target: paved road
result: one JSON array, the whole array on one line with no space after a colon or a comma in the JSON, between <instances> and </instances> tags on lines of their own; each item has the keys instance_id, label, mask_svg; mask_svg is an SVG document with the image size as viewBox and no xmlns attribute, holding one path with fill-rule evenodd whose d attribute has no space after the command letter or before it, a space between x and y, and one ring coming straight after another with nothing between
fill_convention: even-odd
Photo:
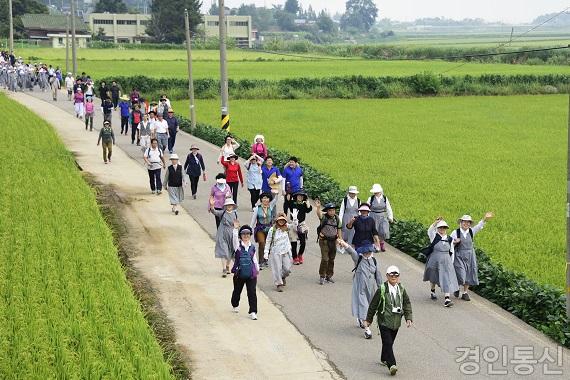
<instances>
[{"instance_id":1,"label":"paved road","mask_svg":"<svg viewBox=\"0 0 570 380\"><path fill-rule=\"evenodd\" d=\"M409 292L414 312L415 327L409 329L401 328L395 348L399 368L398 377L407 379L478 378L498 377L503 378L544 378L542 364L535 364L533 375L525 376L517 373L514 351L530 347L535 359L539 359L547 348L556 361L557 345L537 331L495 305L475 295L470 303L459 302L451 309L443 308L440 301L436 302L429 300L428 286L422 282L423 265L390 246L387 252L377 257L383 270L390 265L397 265L402 272L401 280ZM352 260L347 256L336 257L336 283L322 286L317 284L320 253L315 241L316 217L312 212L308 218L310 235L304 265L295 267L285 292L277 294L271 282L269 270L261 272L259 286L306 338L313 345L327 354L328 358L343 376L349 379L374 379L389 377L386 368L379 365L380 337L375 334L371 340L365 340L351 315L350 306ZM213 216L207 213L207 201L211 180L207 184L201 181L197 200L186 199L183 206L209 235L214 237L215 227ZM204 157L210 180L222 169L216 163L218 148L186 133L180 133L177 138L175 152L184 157L192 143L198 144ZM479 359L471 359L479 362L480 369L475 375L467 376L460 369L458 348L480 348ZM130 136L118 136L118 145L142 166L141 148L130 144ZM567 379L570 374L570 351L563 349L563 366L558 368L557 363L548 365L550 370L562 370L562 374L545 376L550 379ZM240 189L238 214L243 223L250 221L249 194L246 189ZM484 349L487 358L493 359L493 347L502 355L490 368L490 362L482 359ZM74 113L70 102L61 100L56 104L67 113ZM34 92L34 97L51 102L49 94ZM101 125L102 119L100 112L95 117L97 128ZM116 113L113 117L115 131L119 132ZM97 135L92 131L93 137L93 149L101 149L95 146ZM503 347L507 348L507 356L503 358ZM492 374L505 369L507 374ZM228 282L228 299L232 288ZM234 132L239 133L239 126L234 126ZM258 314L263 319L263 309ZM294 361L286 364L294 366Z\"/></svg>"}]
</instances>

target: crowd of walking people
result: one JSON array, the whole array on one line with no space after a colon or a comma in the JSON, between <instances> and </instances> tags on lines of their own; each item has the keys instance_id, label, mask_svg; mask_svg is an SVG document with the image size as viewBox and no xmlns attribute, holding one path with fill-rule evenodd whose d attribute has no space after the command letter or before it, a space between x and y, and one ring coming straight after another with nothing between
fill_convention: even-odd
<instances>
[{"instance_id":1,"label":"crowd of walking people","mask_svg":"<svg viewBox=\"0 0 570 380\"><path fill-rule=\"evenodd\" d=\"M329 203L323 204L316 198L311 204L305 188L304 172L297 157L292 156L283 168L276 167L263 135L257 135L252 142L249 158L242 164L236 152L241 147L232 136L228 135L215 162L208 163L197 145L192 145L183 163L176 152L176 137L180 127L167 95L162 95L158 102L148 101L134 88L126 95L115 81L109 86L103 82L98 86L84 73L76 79L70 72L62 79L60 70L44 65L30 67L12 56L2 53L0 60L0 85L12 89L27 89L31 80L43 90L53 76L67 90L68 100L74 104L75 117L84 120L86 130L93 131L95 119L102 124L96 145L102 144L104 164L110 164L116 139L113 126L134 145L140 146L141 154L148 172L150 193L160 196L166 189L173 215L178 215L189 183L192 199L196 201L200 182L208 182L206 168L213 166L216 173L208 190L207 209L216 225L214 257L220 260L222 278L232 276L233 284L230 301L234 312L238 313L242 289L246 287L249 306L248 313L252 320L258 320L256 287L258 275L267 268L277 292L284 292L294 267L305 264L306 244L311 233L306 217L314 210L319 222L315 233L321 256L316 283L322 286L335 283L335 259L338 253L350 255L354 264L351 306L352 314L366 339L372 339L370 327L376 315L382 342L381 360L393 376L398 370L392 347L403 318L408 328L413 325L412 307L408 293L399 280L400 269L391 264L383 277L380 271L378 253L386 251L386 243L390 238L390 224L394 222L392 204L379 183L373 184L367 197L361 198L357 186L350 186L340 204ZM448 235L449 225L439 216L428 229L430 245L421 252L427 257L423 280L429 283L429 299L437 300L436 286L440 288L444 297L443 307L449 308L455 303L450 296L469 302L469 287L478 284L477 263L474 247L474 238L494 215L488 211L475 226L472 216L464 215L458 220L458 228ZM238 210L238 195L246 186L249 194L247 210ZM95 97L99 98L100 106L94 106ZM120 116L113 122L113 110ZM95 115L100 107L101 117Z\"/></svg>"}]
</instances>

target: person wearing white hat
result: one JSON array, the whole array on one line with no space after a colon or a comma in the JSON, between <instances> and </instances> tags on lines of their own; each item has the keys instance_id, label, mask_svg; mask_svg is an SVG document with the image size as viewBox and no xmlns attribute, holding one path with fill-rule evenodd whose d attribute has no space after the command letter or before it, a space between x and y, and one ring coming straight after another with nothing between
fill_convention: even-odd
<instances>
[{"instance_id":1,"label":"person wearing white hat","mask_svg":"<svg viewBox=\"0 0 570 380\"><path fill-rule=\"evenodd\" d=\"M165 188L168 192L170 203L172 206L172 211L175 215L179 214L178 206L184 199L184 191L185 181L183 166L179 164L179 158L177 154L172 154L170 157L171 165L166 169L163 183L164 183Z\"/></svg>"},{"instance_id":2,"label":"person wearing white hat","mask_svg":"<svg viewBox=\"0 0 570 380\"><path fill-rule=\"evenodd\" d=\"M406 290L400 282L400 272L397 266L389 266L386 271L386 276L387 280L377 290L369 306L366 321L364 321L365 329L365 337L369 339L372 335L369 326L371 325L376 314L382 342L381 363L389 369L391 375L394 376L398 370L393 350L393 346L399 329L401 325L402 316L406 321L406 325L409 329L413 324L412 306Z\"/></svg>"},{"instance_id":3,"label":"person wearing white hat","mask_svg":"<svg viewBox=\"0 0 570 380\"><path fill-rule=\"evenodd\" d=\"M474 247L474 236L484 228L485 222L493 217L493 212L487 212L479 223L475 226L471 228L473 220L470 215L464 215L458 220L459 224L459 228L455 230L451 233L451 237L457 242L455 245L454 266L458 284L461 289L454 292L456 298L460 297L466 301L471 301L468 292L470 286L474 286L479 284L478 275L478 269L477 260Z\"/></svg>"},{"instance_id":4,"label":"person wearing white hat","mask_svg":"<svg viewBox=\"0 0 570 380\"><path fill-rule=\"evenodd\" d=\"M202 174L203 181L207 181L206 170L203 157L199 152L198 146L192 144L190 148L190 152L187 156L184 166L185 170L189 177L191 185L192 198L196 199L197 190L200 177Z\"/></svg>"},{"instance_id":5,"label":"person wearing white hat","mask_svg":"<svg viewBox=\"0 0 570 380\"><path fill-rule=\"evenodd\" d=\"M236 205L232 198L226 198L223 204L224 208L220 210L215 208L215 201L214 196L211 196L209 202L210 207L209 212L213 213L220 221L216 234L215 257L221 259L222 265L222 277L226 278L230 271L230 265L234 255L236 247L234 247L233 238L233 229L238 217L236 210Z\"/></svg>"},{"instance_id":6,"label":"person wearing white hat","mask_svg":"<svg viewBox=\"0 0 570 380\"><path fill-rule=\"evenodd\" d=\"M252 320L257 320L257 298L256 291L257 277L260 270L255 248L254 244L251 240L252 232L252 228L246 225L239 227L239 222L235 219L233 233L233 244L235 248L235 260L231 272L234 273L233 280L233 289L231 301L235 313L239 313L239 304L241 295L244 285L246 286L249 306L249 315Z\"/></svg>"},{"instance_id":7,"label":"person wearing white hat","mask_svg":"<svg viewBox=\"0 0 570 380\"><path fill-rule=\"evenodd\" d=\"M267 156L268 154L267 146L266 148L265 140L263 135L256 135L254 138L253 143L251 147L251 151L252 155L256 155L262 158L263 161Z\"/></svg>"},{"instance_id":8,"label":"person wearing white hat","mask_svg":"<svg viewBox=\"0 0 570 380\"><path fill-rule=\"evenodd\" d=\"M353 217L346 225L349 230L355 230L352 239L352 246L356 249L362 246L366 246L372 244L376 245L377 250L380 246L380 242L374 219L370 215L370 206L366 203L362 203L358 209L359 215Z\"/></svg>"},{"instance_id":9,"label":"person wearing white hat","mask_svg":"<svg viewBox=\"0 0 570 380\"><path fill-rule=\"evenodd\" d=\"M347 242L340 238L337 243L346 250L351 256L354 263L352 289L351 306L352 314L357 320L359 327L364 328L363 320L366 320L368 309L371 301L378 288L382 282L382 278L376 258L373 255L375 251L375 247L371 244L365 245L360 247L356 250Z\"/></svg>"},{"instance_id":10,"label":"person wearing white hat","mask_svg":"<svg viewBox=\"0 0 570 380\"><path fill-rule=\"evenodd\" d=\"M293 225L287 223L287 216L282 212L278 214L274 224L269 230L266 243L264 249L264 260L269 260L272 273L273 281L278 292L283 292L283 289L286 284L286 279L290 274L293 261L289 236L289 228Z\"/></svg>"},{"instance_id":11,"label":"person wearing white hat","mask_svg":"<svg viewBox=\"0 0 570 380\"><path fill-rule=\"evenodd\" d=\"M73 89L75 83L75 79L73 77L71 72L68 72L64 82L67 90L68 100L71 101L72 101Z\"/></svg>"},{"instance_id":12,"label":"person wearing white hat","mask_svg":"<svg viewBox=\"0 0 570 380\"><path fill-rule=\"evenodd\" d=\"M347 228L347 224L353 219L351 218L358 216L359 212L358 209L361 205L361 201L358 197L359 192L356 186L350 186L348 189L347 194L342 201L341 206L339 213L339 217L342 222L342 239L349 244L352 244L352 240L354 235L354 230Z\"/></svg>"},{"instance_id":13,"label":"person wearing white hat","mask_svg":"<svg viewBox=\"0 0 570 380\"><path fill-rule=\"evenodd\" d=\"M383 253L385 250L384 245L384 241L390 238L390 230L389 223L393 223L393 211L389 199L384 194L383 187L379 184L374 184L370 190L371 196L367 202L370 208L371 214L376 223L376 229L379 235L380 241L380 248Z\"/></svg>"},{"instance_id":14,"label":"person wearing white hat","mask_svg":"<svg viewBox=\"0 0 570 380\"><path fill-rule=\"evenodd\" d=\"M438 285L444 293L445 298L444 307L451 307L453 303L450 298L450 294L458 290L458 284L456 274L453 266L454 242L452 237L447 235L447 232L449 227L442 217L438 217L428 229L428 235L431 243L426 249L422 251L427 257L423 279L423 281L429 281L431 286L431 291L430 298L435 301L437 298L435 291L435 286Z\"/></svg>"}]
</instances>

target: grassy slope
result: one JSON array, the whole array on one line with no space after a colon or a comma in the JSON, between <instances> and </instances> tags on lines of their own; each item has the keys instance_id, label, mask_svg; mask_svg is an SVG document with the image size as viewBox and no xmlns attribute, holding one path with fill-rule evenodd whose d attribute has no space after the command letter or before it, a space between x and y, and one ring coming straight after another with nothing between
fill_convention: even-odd
<instances>
[{"instance_id":1,"label":"grassy slope","mask_svg":"<svg viewBox=\"0 0 570 380\"><path fill-rule=\"evenodd\" d=\"M48 379L64 376L70 378L170 379L170 367L163 359L161 350L146 322L122 270L111 234L100 213L92 190L88 187L75 167L74 161L49 125L24 108L0 94L0 107L4 112L3 135L6 145L18 148L5 151L0 171L1 185L0 202L0 310L0 374L4 378Z\"/></svg>"},{"instance_id":2,"label":"grassy slope","mask_svg":"<svg viewBox=\"0 0 570 380\"><path fill-rule=\"evenodd\" d=\"M486 210L495 210L496 218L478 238L478 244L492 254L495 260L522 272L537 281L562 287L564 283L564 200L567 97L562 96L512 96L373 100L350 100L236 101L230 102L233 132L243 137L251 138L257 133L264 133L270 145L297 154L312 165L329 173L344 185L357 184L366 196L371 183L381 182L391 198L397 218L418 219L427 224L437 215L443 214L452 227L460 214L469 213L479 219ZM217 125L219 121L219 100L197 102L198 121ZM188 109L184 102L175 102L174 107L179 110Z\"/></svg>"}]
</instances>

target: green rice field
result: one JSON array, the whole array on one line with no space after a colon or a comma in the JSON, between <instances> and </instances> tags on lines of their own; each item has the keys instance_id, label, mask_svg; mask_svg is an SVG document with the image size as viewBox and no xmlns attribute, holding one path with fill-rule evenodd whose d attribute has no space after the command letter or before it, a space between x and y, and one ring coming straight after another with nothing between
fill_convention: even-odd
<instances>
[{"instance_id":1,"label":"green rice field","mask_svg":"<svg viewBox=\"0 0 570 380\"><path fill-rule=\"evenodd\" d=\"M0 93L0 109L4 111L3 134L5 143L16 148L5 151L5 159L0 168L0 237L0 378L8 379L172 379L171 366L164 360L162 351L145 319L139 303L135 298L119 261L111 232L99 211L94 192L84 181L76 167L72 155L65 148L52 128L37 116Z\"/></svg>"},{"instance_id":2,"label":"green rice field","mask_svg":"<svg viewBox=\"0 0 570 380\"><path fill-rule=\"evenodd\" d=\"M496 261L537 281L563 288L565 275L565 182L568 97L555 95L548 96L468 97L371 100L248 100L230 101L233 134L249 139L258 133L264 134L270 146L288 151L315 167L329 173L344 186L358 185L364 197L373 183L378 182L382 184L393 205L396 218L419 220L427 225L438 215L443 215L453 228L458 217L467 212L480 219L485 211L494 211L496 216L477 238L478 246L485 249ZM219 100L199 100L196 104L198 121L215 125L219 124ZM187 102L174 102L174 108L180 112L188 112Z\"/></svg>"}]
</instances>

